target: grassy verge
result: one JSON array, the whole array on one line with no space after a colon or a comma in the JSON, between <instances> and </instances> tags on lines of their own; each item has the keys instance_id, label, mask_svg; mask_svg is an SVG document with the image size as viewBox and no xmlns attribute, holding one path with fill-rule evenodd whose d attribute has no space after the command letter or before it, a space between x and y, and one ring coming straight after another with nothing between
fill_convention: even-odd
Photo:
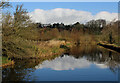
<instances>
[{"instance_id":1,"label":"grassy verge","mask_svg":"<svg viewBox=\"0 0 120 83\"><path fill-rule=\"evenodd\" d=\"M62 54L66 49L67 51L68 46L68 45L71 46L69 44L64 42L65 41L55 40L51 40L49 41L43 42L39 42L41 43L37 45L37 52L38 50L37 54L39 54L34 56L38 57L42 57L53 56ZM66 46L67 48L61 48L61 45Z\"/></svg>"},{"instance_id":2,"label":"grassy verge","mask_svg":"<svg viewBox=\"0 0 120 83\"><path fill-rule=\"evenodd\" d=\"M119 52L120 52L120 46L119 46L115 44L111 44L107 43L99 42L98 45L102 46L109 49Z\"/></svg>"},{"instance_id":3,"label":"grassy verge","mask_svg":"<svg viewBox=\"0 0 120 83\"><path fill-rule=\"evenodd\" d=\"M6 57L0 56L2 57L0 57L2 61L1 60L2 64L1 62L0 67L6 67L14 64L14 61L12 60L8 60L8 58Z\"/></svg>"}]
</instances>

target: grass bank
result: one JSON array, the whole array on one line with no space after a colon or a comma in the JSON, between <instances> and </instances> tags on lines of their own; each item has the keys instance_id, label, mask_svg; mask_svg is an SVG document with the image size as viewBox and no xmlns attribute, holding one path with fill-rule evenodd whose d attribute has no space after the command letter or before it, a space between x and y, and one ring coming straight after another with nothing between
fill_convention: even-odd
<instances>
[{"instance_id":1,"label":"grass bank","mask_svg":"<svg viewBox=\"0 0 120 83\"><path fill-rule=\"evenodd\" d=\"M111 44L100 42L96 45L99 45L112 50L116 51L120 53L120 46L113 44Z\"/></svg>"},{"instance_id":2,"label":"grass bank","mask_svg":"<svg viewBox=\"0 0 120 83\"><path fill-rule=\"evenodd\" d=\"M0 67L4 67L2 68L9 66L14 65L14 61L13 60L9 60L8 57L1 56L0 59L1 61L2 59L0 66Z\"/></svg>"},{"instance_id":3,"label":"grass bank","mask_svg":"<svg viewBox=\"0 0 120 83\"><path fill-rule=\"evenodd\" d=\"M10 40L12 39L5 41L4 43L3 41L3 48L4 46L3 52L3 56L5 56L12 59L34 59L51 56L59 55L63 53L66 49L67 48L62 48L59 46L64 45L68 47L69 47L71 46L70 42L66 42L62 40L54 40L44 41L40 41L26 40L19 37L14 37L12 38L14 41ZM13 39L13 38L17 38L15 39Z\"/></svg>"}]
</instances>

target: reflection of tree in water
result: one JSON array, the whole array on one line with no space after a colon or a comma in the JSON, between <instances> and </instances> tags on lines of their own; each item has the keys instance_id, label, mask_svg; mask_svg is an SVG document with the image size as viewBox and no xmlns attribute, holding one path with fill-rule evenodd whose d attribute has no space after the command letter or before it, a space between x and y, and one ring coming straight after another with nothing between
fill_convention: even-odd
<instances>
[{"instance_id":1,"label":"reflection of tree in water","mask_svg":"<svg viewBox=\"0 0 120 83\"><path fill-rule=\"evenodd\" d=\"M90 62L94 62L98 64L104 64L110 68L110 70L114 72L118 70L118 67L120 67L120 54L110 51L107 50L103 48L101 50L100 48L95 46L96 47L92 46L83 46L79 47L73 47L70 51L70 55L74 56L76 58L83 58L83 57L90 61Z\"/></svg>"},{"instance_id":2,"label":"reflection of tree in water","mask_svg":"<svg viewBox=\"0 0 120 83\"><path fill-rule=\"evenodd\" d=\"M119 66L120 68L120 55L114 52L109 51L104 49L99 49L98 47L94 46L82 46L78 47L74 47L69 50L71 51L65 54L66 55L72 56L78 59L81 58L86 58L88 61L93 62L99 64L104 64L109 67L112 72L116 72L118 69ZM3 79L1 80L6 81L4 80L11 81L15 81L30 80L29 76L28 76L30 72L34 71L35 70L34 67L39 64L43 62L43 61L47 59L42 59L40 60L31 60L15 61L17 62L14 67L15 68L7 68L3 69L2 74ZM46 60L51 60L55 58L55 57L53 58L49 58ZM62 55L61 57L63 57Z\"/></svg>"},{"instance_id":3,"label":"reflection of tree in water","mask_svg":"<svg viewBox=\"0 0 120 83\"><path fill-rule=\"evenodd\" d=\"M34 71L34 68L33 68L35 65L34 61L18 61L14 67L15 68L5 68L2 72L3 77L3 81L19 81L23 79L24 79L25 75L29 73L30 72Z\"/></svg>"},{"instance_id":4,"label":"reflection of tree in water","mask_svg":"<svg viewBox=\"0 0 120 83\"><path fill-rule=\"evenodd\" d=\"M112 55L112 53L113 52L109 51L109 61L107 63L108 67L109 65L110 70L114 71L113 72L117 71L120 65L120 58L118 54L118 57L113 57L116 55Z\"/></svg>"},{"instance_id":5,"label":"reflection of tree in water","mask_svg":"<svg viewBox=\"0 0 120 83\"><path fill-rule=\"evenodd\" d=\"M45 60L48 59L46 60L51 60L55 58L56 57L58 57L56 56L54 57L52 57L44 59L45 58L40 59L36 59L22 60L23 61L19 60L15 61L16 62L13 68L12 67L6 68L5 67L2 71L2 81L17 81L30 80L29 76L25 76L28 75L31 71L32 73L35 69L35 66L41 63Z\"/></svg>"}]
</instances>

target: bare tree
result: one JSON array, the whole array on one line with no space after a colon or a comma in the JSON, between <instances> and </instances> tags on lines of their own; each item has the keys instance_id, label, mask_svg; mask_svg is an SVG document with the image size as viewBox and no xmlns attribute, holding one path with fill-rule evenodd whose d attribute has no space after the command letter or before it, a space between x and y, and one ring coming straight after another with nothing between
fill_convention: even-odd
<instances>
[{"instance_id":1,"label":"bare tree","mask_svg":"<svg viewBox=\"0 0 120 83\"><path fill-rule=\"evenodd\" d=\"M27 27L31 21L30 21L27 10L25 9L23 9L23 5L17 5L16 10L14 14L14 27L17 28L23 27Z\"/></svg>"},{"instance_id":2,"label":"bare tree","mask_svg":"<svg viewBox=\"0 0 120 83\"><path fill-rule=\"evenodd\" d=\"M0 2L0 6L3 10L5 8L12 7L9 2L8 2L4 0L3 0Z\"/></svg>"}]
</instances>

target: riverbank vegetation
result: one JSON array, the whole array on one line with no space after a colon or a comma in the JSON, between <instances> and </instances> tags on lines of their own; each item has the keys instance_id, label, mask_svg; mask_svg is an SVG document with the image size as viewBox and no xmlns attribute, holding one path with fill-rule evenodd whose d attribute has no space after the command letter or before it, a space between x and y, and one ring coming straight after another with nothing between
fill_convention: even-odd
<instances>
[{"instance_id":1,"label":"riverbank vegetation","mask_svg":"<svg viewBox=\"0 0 120 83\"><path fill-rule=\"evenodd\" d=\"M104 42L113 44L120 45L119 42L120 37L118 33L119 33L118 26L119 21L115 21L107 23L106 20L103 19L93 20L90 21L85 24L82 24L78 22L74 23L76 24L69 25L65 25L62 23L57 23L45 25L40 23L36 23L32 22L30 18L26 9L23 9L23 5L17 5L14 13L12 15L12 13L8 11L2 12L3 13L2 20L2 56L8 57L8 59L11 58L12 60L17 59L23 59L27 58L31 59L34 58L34 59L43 57L54 56L59 55L73 46L86 45L97 45L97 43L101 41ZM0 5L3 9L11 6L10 5L9 3L8 3L3 3Z\"/></svg>"},{"instance_id":2,"label":"riverbank vegetation","mask_svg":"<svg viewBox=\"0 0 120 83\"><path fill-rule=\"evenodd\" d=\"M4 57L0 56L0 60L2 60L0 64L0 67L5 67L14 65L14 61L10 59L7 59L9 58L2 56Z\"/></svg>"}]
</instances>

